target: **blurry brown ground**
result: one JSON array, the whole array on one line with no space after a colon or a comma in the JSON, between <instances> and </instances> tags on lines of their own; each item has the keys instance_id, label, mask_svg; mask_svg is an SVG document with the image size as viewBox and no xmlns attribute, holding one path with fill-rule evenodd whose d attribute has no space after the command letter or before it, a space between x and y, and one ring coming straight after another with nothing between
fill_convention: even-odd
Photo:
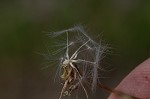
<instances>
[{"instance_id":1,"label":"blurry brown ground","mask_svg":"<svg viewBox=\"0 0 150 99\"><path fill-rule=\"evenodd\" d=\"M54 69L52 67L42 70L43 64L45 61L43 57L35 53L42 51L46 48L44 44L46 42L45 35L42 31L56 31L64 29L71 27L75 24L81 23L87 25L93 33L92 35L95 36L102 32L103 39L110 44L113 49L112 54L107 56L104 65L114 70L104 73L103 77L110 77L105 79L102 79L102 83L112 88L116 86L124 76L130 72L134 67L144 60L149 57L150 53L150 1L140 0L89 0L85 1L77 0L25 0L1 0L0 3L0 99L55 99L59 96L60 88L57 88L57 84L53 84L53 74L55 74ZM105 99L109 95L104 91L98 89L96 99Z\"/></svg>"}]
</instances>

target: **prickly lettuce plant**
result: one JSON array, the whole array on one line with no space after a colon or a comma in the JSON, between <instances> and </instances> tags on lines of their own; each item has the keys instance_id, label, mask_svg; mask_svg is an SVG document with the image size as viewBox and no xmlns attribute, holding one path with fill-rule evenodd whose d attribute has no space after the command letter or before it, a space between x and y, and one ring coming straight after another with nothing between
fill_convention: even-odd
<instances>
[{"instance_id":1,"label":"prickly lettuce plant","mask_svg":"<svg viewBox=\"0 0 150 99\"><path fill-rule=\"evenodd\" d=\"M62 91L61 89L59 99L63 98L62 97L62 96L69 95L69 96L75 91L80 88L82 88L84 92L87 99L89 98L89 93L86 86L88 85L88 88L90 85L91 92L95 92L97 87L97 83L101 83L99 81L99 74L102 69L101 62L108 50L108 47L102 44L101 41L97 42L92 38L91 38L81 25L79 25L68 29L51 33L49 33L50 38L51 36L52 43L53 41L56 48L57 46L57 50L53 50L51 55L56 57L60 60L57 73L61 79L63 84Z\"/></svg>"}]
</instances>

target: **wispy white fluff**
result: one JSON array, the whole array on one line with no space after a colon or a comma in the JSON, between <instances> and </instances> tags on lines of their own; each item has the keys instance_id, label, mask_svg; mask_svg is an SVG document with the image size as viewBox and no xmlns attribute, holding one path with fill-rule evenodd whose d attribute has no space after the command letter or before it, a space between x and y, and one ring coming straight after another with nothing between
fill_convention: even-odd
<instances>
[{"instance_id":1,"label":"wispy white fluff","mask_svg":"<svg viewBox=\"0 0 150 99\"><path fill-rule=\"evenodd\" d=\"M94 39L92 39L84 29L84 27L80 25L78 25L71 28L64 30L56 32L51 33L48 35L52 38L50 39L56 38L61 36L65 38L66 38L66 43L65 45L60 47L56 51L52 52L59 55L56 55L58 58L60 54L60 57L64 56L63 57L60 64L64 64L68 63L68 64L72 65L72 63L74 63L78 66L79 70L79 71L83 74L79 76L83 76L79 79L79 82L75 84L80 84L83 89L85 92L87 97L88 94L84 86L84 82L86 82L90 83L92 92L93 91L96 91L97 84L98 82L98 78L99 72L102 67L101 66L101 62L102 58L106 55L104 55L107 51L107 46L105 46L99 42L94 41ZM62 67L62 65L59 65L61 69ZM56 39L54 41L52 40L54 43ZM58 42L60 43L62 42ZM58 44L60 45L62 44Z\"/></svg>"}]
</instances>

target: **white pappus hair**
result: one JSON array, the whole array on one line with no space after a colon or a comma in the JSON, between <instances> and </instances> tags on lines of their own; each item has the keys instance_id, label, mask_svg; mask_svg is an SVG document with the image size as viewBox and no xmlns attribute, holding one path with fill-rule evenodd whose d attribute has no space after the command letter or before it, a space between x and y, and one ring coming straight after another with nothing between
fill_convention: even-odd
<instances>
[{"instance_id":1,"label":"white pappus hair","mask_svg":"<svg viewBox=\"0 0 150 99\"><path fill-rule=\"evenodd\" d=\"M103 45L100 40L100 42L93 41L95 40L91 38L81 25L78 25L71 28L64 30L56 32L51 33L48 35L52 38L50 39L56 39L51 41L56 42L60 39L59 41L58 45L59 45L58 49L54 51L52 55L54 55L61 58L59 67L60 72L60 76L62 71L63 66L67 64L71 65L74 64L78 66L74 68L79 70L77 70L77 75L79 75L79 77L77 81L74 82L77 82L78 80L78 83L73 83L74 85L76 84L80 84L81 88L82 87L86 94L87 98L88 98L87 94L86 89L84 86L84 83L89 82L87 83L91 86L91 90L94 91L96 91L97 83L99 83L98 80L99 76L98 78L100 72L98 71L102 70L101 61L105 56L108 47ZM62 97L60 95L60 97L59 99ZM63 43L61 44L59 44L59 43ZM80 73L80 74L78 73L79 71ZM64 89L65 90L66 86ZM63 91L62 94L64 93ZM67 43L64 43L65 42Z\"/></svg>"}]
</instances>

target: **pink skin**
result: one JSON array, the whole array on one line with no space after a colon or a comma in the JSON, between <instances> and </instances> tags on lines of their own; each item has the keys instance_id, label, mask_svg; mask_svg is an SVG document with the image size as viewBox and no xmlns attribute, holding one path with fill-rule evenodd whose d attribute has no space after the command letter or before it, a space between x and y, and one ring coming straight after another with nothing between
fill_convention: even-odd
<instances>
[{"instance_id":1,"label":"pink skin","mask_svg":"<svg viewBox=\"0 0 150 99\"><path fill-rule=\"evenodd\" d=\"M138 66L130 73L126 76L116 88L116 90L120 91L129 95L137 97L141 99L150 99L150 58L148 59ZM123 99L120 97L116 96L113 94L112 94L107 98L110 99ZM130 99L132 98L127 98Z\"/></svg>"}]
</instances>

